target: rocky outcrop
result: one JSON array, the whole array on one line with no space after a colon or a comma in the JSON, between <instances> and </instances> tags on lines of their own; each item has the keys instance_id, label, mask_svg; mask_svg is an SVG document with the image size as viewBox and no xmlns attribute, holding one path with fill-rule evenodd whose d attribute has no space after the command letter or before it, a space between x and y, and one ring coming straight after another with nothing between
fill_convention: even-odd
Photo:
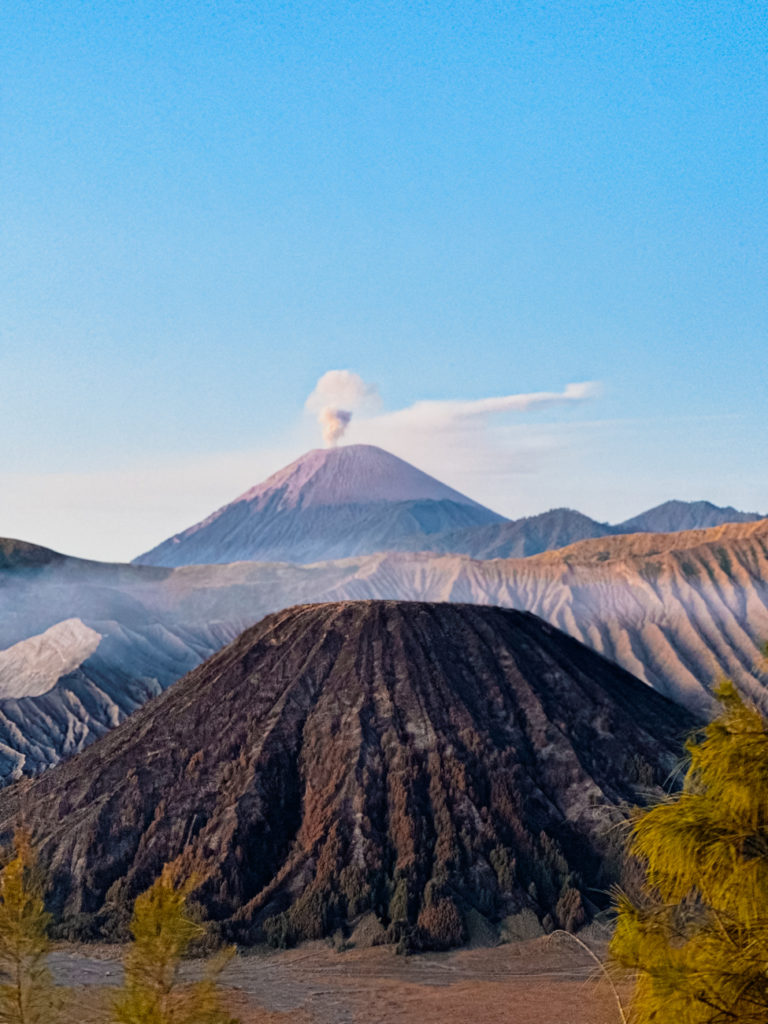
<instances>
[{"instance_id":1,"label":"rocky outcrop","mask_svg":"<svg viewBox=\"0 0 768 1024\"><path fill-rule=\"evenodd\" d=\"M89 749L30 783L21 783L0 794L0 823L7 834L22 809L53 882L49 900L63 933L76 936L122 934L135 896L170 862L198 880L196 895L227 937L285 943L350 929L361 914L375 914L383 936L412 947L442 947L462 942L468 914L495 922L514 913L534 914L544 927L578 928L603 902L616 873L617 826L631 805L659 795L681 753L691 716L614 665L529 613L461 605L362 601L293 608L267 617Z\"/></svg>"}]
</instances>

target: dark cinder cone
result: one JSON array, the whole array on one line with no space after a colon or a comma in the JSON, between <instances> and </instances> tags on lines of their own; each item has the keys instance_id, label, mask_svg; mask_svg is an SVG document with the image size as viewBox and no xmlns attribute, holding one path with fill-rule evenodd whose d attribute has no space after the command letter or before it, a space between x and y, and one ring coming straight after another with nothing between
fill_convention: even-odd
<instances>
[{"instance_id":1,"label":"dark cinder cone","mask_svg":"<svg viewBox=\"0 0 768 1024\"><path fill-rule=\"evenodd\" d=\"M267 617L86 751L32 782L0 794L0 823L10 831L21 805L54 881L50 899L64 935L115 934L125 927L133 898L172 860L199 879L197 896L226 935L244 941L288 943L351 928L362 914L375 915L381 936L417 948L450 946L464 940L467 920L480 913L492 923L526 908L548 927L575 928L589 918L615 876L615 852L626 807L657 793L680 755L682 739L693 723L689 715L629 674L529 613L489 607L385 601L364 601L296 607Z\"/></svg>"}]
</instances>

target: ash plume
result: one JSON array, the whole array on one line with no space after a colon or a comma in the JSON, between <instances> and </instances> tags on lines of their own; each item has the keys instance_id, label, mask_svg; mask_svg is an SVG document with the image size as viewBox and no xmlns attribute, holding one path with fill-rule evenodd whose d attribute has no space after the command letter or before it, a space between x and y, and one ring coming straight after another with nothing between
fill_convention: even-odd
<instances>
[{"instance_id":1,"label":"ash plume","mask_svg":"<svg viewBox=\"0 0 768 1024\"><path fill-rule=\"evenodd\" d=\"M321 409L318 414L318 421L321 426L324 443L330 447L335 447L343 435L352 417L352 411L326 406Z\"/></svg>"},{"instance_id":2,"label":"ash plume","mask_svg":"<svg viewBox=\"0 0 768 1024\"><path fill-rule=\"evenodd\" d=\"M316 414L326 445L334 446L341 440L355 411L376 408L380 401L376 386L365 382L358 374L348 370L330 370L320 377L305 404L306 409Z\"/></svg>"}]
</instances>

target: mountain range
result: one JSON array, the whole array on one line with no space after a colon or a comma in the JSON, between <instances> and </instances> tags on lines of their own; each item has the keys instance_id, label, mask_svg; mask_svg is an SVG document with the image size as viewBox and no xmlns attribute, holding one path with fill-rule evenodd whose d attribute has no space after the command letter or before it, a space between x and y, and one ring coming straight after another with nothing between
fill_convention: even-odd
<instances>
[{"instance_id":1,"label":"mountain range","mask_svg":"<svg viewBox=\"0 0 768 1024\"><path fill-rule=\"evenodd\" d=\"M597 538L528 558L482 561L464 556L401 552L385 553L310 565L252 563L166 568L109 564L67 558L26 545L0 544L0 647L12 648L19 690L0 699L0 778L37 771L84 747L266 614L299 603L362 599L448 601L528 609L617 663L660 692L700 713L710 705L709 690L721 675L731 675L744 692L759 695L765 686L760 652L768 634L768 520L673 534L641 534ZM41 637L53 626L74 618L101 637L96 650L53 682ZM77 650L85 655L90 634L79 629ZM43 677L51 689L40 693Z\"/></svg>"},{"instance_id":2,"label":"mountain range","mask_svg":"<svg viewBox=\"0 0 768 1024\"><path fill-rule=\"evenodd\" d=\"M621 827L632 806L656 799L669 787L686 732L712 714L711 684L728 674L747 695L765 698L763 645L768 634L768 519L703 502L669 502L613 527L565 508L511 522L379 448L354 446L309 454L128 566L77 559L22 541L0 540L0 786L0 827L0 843L24 816L50 884L48 902L61 938L125 938L133 899L170 862L195 882L195 896L223 939L281 945L335 934L359 944L392 942L404 950L448 948L468 938L578 929L603 907L619 877Z\"/></svg>"},{"instance_id":3,"label":"mountain range","mask_svg":"<svg viewBox=\"0 0 768 1024\"><path fill-rule=\"evenodd\" d=\"M590 538L634 532L666 532L758 520L761 515L717 507L706 501L688 502L670 501L617 525L598 522L574 510L563 508L518 520L508 520L380 448L363 444L311 451L201 521L134 559L134 563L172 567L193 564L218 564L239 561L280 561L310 563L386 551L438 551L486 559L528 556Z\"/></svg>"},{"instance_id":4,"label":"mountain range","mask_svg":"<svg viewBox=\"0 0 768 1024\"><path fill-rule=\"evenodd\" d=\"M84 752L37 778L0 793L0 838L9 836L22 809L50 884L49 904L61 935L76 938L124 937L133 900L169 862L195 881L195 896L226 937L245 943L266 939L280 946L344 930L411 949L457 946L479 920L488 931L509 915L530 919L542 929L579 928L607 901L610 886L618 880L619 825L632 805L659 798L695 718L615 665L527 612L464 605L361 601L296 607L267 617Z\"/></svg>"},{"instance_id":5,"label":"mountain range","mask_svg":"<svg viewBox=\"0 0 768 1024\"><path fill-rule=\"evenodd\" d=\"M768 634L766 548L768 520L675 533L619 535L622 526L608 527L570 510L557 510L516 522L507 521L384 451L363 445L308 454L174 542L159 546L179 556L205 555L214 563L172 567L109 564L71 558L21 541L0 541L0 780L36 772L85 747L268 613L297 603L357 599L456 601L530 609L695 712L707 711L710 685L721 675L730 674L747 693L763 689L759 650ZM260 544L309 549L392 544L399 548L310 563L239 561L215 565L228 543L231 554L255 537ZM637 518L633 524L720 520L724 516L753 517L702 503L670 502ZM453 553L463 545L477 551L479 558ZM412 533L417 519L423 532Z\"/></svg>"}]
</instances>

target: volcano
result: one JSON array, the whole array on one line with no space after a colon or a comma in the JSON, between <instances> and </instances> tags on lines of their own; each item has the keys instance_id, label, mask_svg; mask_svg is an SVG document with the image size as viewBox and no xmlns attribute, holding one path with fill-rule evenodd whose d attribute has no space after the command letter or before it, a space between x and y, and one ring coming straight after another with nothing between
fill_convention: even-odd
<instances>
[{"instance_id":1,"label":"volcano","mask_svg":"<svg viewBox=\"0 0 768 1024\"><path fill-rule=\"evenodd\" d=\"M7 835L22 812L52 883L49 902L61 934L78 937L124 935L133 900L170 861L197 882L196 896L227 938L285 944L353 929L364 918L381 941L399 942L409 948L440 948L462 943L472 920L493 927L509 915L538 920L540 928L578 928L602 905L617 874L616 852L627 807L659 795L693 722L691 716L632 676L530 613L489 607L385 601L360 601L298 607L268 616L85 751L35 779L0 792L0 825Z\"/></svg>"},{"instance_id":2,"label":"volcano","mask_svg":"<svg viewBox=\"0 0 768 1024\"><path fill-rule=\"evenodd\" d=\"M397 548L399 542L439 534L448 531L506 521L502 517L383 449L368 445L353 445L336 448L313 450L196 524L135 559L135 563L173 567L192 564L214 564L241 561L283 561L305 563L360 555Z\"/></svg>"}]
</instances>

